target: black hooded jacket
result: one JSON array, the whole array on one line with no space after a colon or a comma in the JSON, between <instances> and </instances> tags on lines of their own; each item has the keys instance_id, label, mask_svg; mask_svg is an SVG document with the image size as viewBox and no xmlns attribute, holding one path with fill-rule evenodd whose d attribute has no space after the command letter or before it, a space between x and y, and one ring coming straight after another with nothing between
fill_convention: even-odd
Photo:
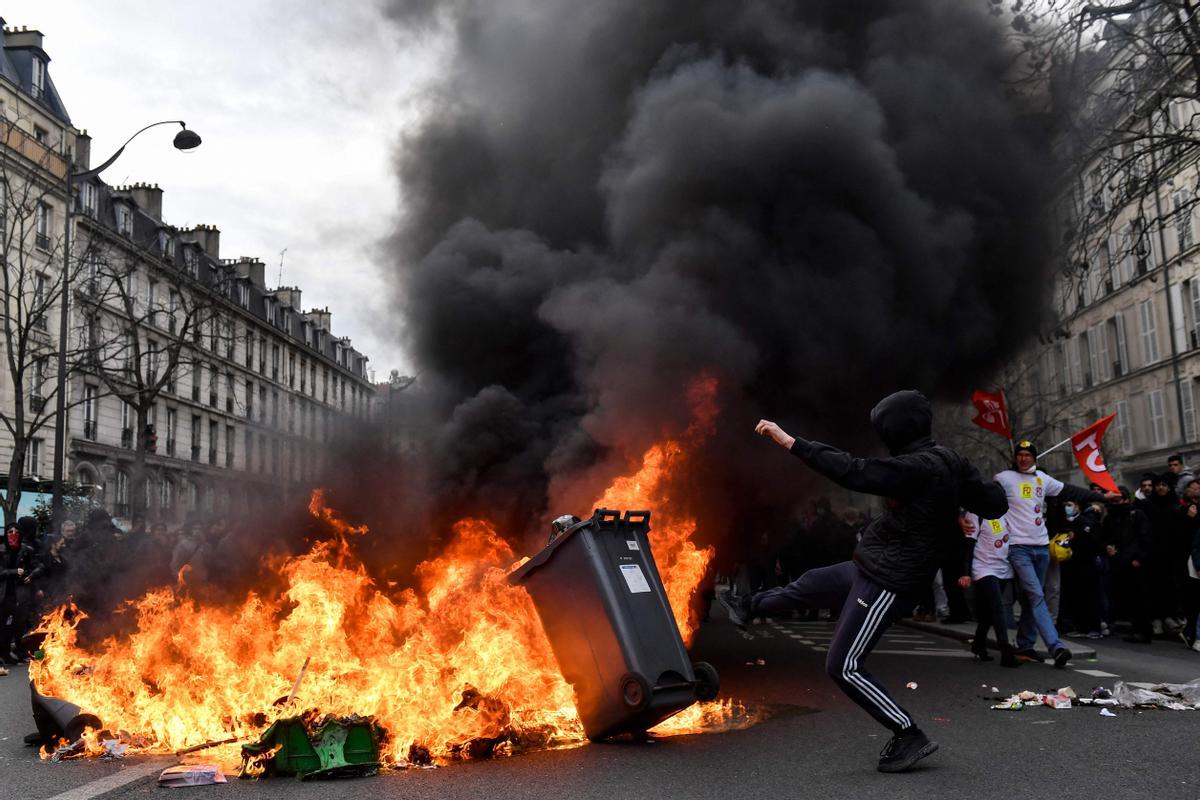
<instances>
[{"instance_id":1,"label":"black hooded jacket","mask_svg":"<svg viewBox=\"0 0 1200 800\"><path fill-rule=\"evenodd\" d=\"M1008 505L1004 490L996 482L985 482L975 468L953 449L937 445L931 437L932 410L928 400L919 392L908 389L885 397L871 412L872 425L891 453L891 458L857 458L830 446L797 438L790 451L817 471L847 489L887 497L885 512L867 526L853 556L861 569L881 587L900 594L912 595L927 588L938 568L941 557L962 541L958 520L960 506L987 519L997 519L1007 512Z\"/></svg>"}]
</instances>

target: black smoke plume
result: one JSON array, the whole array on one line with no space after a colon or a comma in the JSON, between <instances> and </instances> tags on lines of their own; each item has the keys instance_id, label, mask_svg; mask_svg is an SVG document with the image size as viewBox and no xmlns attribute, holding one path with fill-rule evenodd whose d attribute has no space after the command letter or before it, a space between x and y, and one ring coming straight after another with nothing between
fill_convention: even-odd
<instances>
[{"instance_id":1,"label":"black smoke plume","mask_svg":"<svg viewBox=\"0 0 1200 800\"><path fill-rule=\"evenodd\" d=\"M584 514L595 490L653 440L688 425L685 387L699 373L719 378L722 412L700 474L688 474L686 490L712 536L758 524L756 515L795 498L800 471L751 434L758 416L773 416L800 433L858 445L869 443L865 413L882 394L914 386L936 397L959 397L1028 339L1041 315L1049 270L1043 204L1051 175L1046 125L1004 81L1013 57L990 3L943 0L673 1L460 0L393 4L390 15L413 36L441 35L451 43L442 78L428 91L424 121L400 142L397 159L404 213L394 239L396 289L410 350L447 410L436 440L432 491L447 514L480 513L522 532L565 510Z\"/></svg>"}]
</instances>

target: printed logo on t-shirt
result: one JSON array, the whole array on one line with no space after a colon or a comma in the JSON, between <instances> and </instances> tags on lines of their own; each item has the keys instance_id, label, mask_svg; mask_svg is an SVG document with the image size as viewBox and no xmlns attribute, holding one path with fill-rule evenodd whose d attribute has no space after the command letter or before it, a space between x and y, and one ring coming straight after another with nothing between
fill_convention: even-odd
<instances>
[{"instance_id":1,"label":"printed logo on t-shirt","mask_svg":"<svg viewBox=\"0 0 1200 800\"><path fill-rule=\"evenodd\" d=\"M1005 540L998 537L994 542L995 548L999 549L1004 546Z\"/></svg>"},{"instance_id":2,"label":"printed logo on t-shirt","mask_svg":"<svg viewBox=\"0 0 1200 800\"><path fill-rule=\"evenodd\" d=\"M1023 499L1032 499L1033 495L1033 485L1026 483L1021 484L1020 494Z\"/></svg>"},{"instance_id":3,"label":"printed logo on t-shirt","mask_svg":"<svg viewBox=\"0 0 1200 800\"><path fill-rule=\"evenodd\" d=\"M1039 498L1043 496L1044 491L1042 487L1038 486L1036 490L1036 494Z\"/></svg>"},{"instance_id":4,"label":"printed logo on t-shirt","mask_svg":"<svg viewBox=\"0 0 1200 800\"><path fill-rule=\"evenodd\" d=\"M998 520L990 520L989 522L991 529L993 533L998 535L1003 532L1003 527L1002 523Z\"/></svg>"},{"instance_id":5,"label":"printed logo on t-shirt","mask_svg":"<svg viewBox=\"0 0 1200 800\"><path fill-rule=\"evenodd\" d=\"M1038 486L1042 486L1043 482L1042 478L1040 476L1036 478L1036 482Z\"/></svg>"}]
</instances>

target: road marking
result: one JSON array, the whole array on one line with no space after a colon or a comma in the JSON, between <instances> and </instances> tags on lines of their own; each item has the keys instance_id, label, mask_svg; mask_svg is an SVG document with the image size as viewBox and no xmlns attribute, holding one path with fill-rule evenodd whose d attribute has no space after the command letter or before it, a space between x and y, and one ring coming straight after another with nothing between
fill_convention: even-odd
<instances>
[{"instance_id":1,"label":"road marking","mask_svg":"<svg viewBox=\"0 0 1200 800\"><path fill-rule=\"evenodd\" d=\"M970 654L962 650L902 650L878 649L872 651L872 654L907 655L929 656L942 657L970 657Z\"/></svg>"},{"instance_id":2,"label":"road marking","mask_svg":"<svg viewBox=\"0 0 1200 800\"><path fill-rule=\"evenodd\" d=\"M89 800L96 797L165 769L170 764L166 761L157 761L134 766L124 767L119 771L62 793L53 796L46 800Z\"/></svg>"},{"instance_id":3,"label":"road marking","mask_svg":"<svg viewBox=\"0 0 1200 800\"><path fill-rule=\"evenodd\" d=\"M1074 671L1088 676L1101 678L1110 677L1121 677L1117 674L1116 674L1100 670L1074 668Z\"/></svg>"}]
</instances>

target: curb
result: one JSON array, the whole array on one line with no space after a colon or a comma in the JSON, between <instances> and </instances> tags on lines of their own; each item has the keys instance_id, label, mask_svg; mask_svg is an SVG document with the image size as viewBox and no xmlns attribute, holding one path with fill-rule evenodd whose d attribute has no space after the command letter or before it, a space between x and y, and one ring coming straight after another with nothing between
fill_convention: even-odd
<instances>
[{"instance_id":1,"label":"curb","mask_svg":"<svg viewBox=\"0 0 1200 800\"><path fill-rule=\"evenodd\" d=\"M897 624L923 632L968 643L974 638L973 623L967 627L926 622L906 618L898 620ZM1072 660L1082 660L1093 659L1097 657L1097 653L1095 649L1083 643L1084 640L1073 639L1063 642L1072 653ZM991 648L998 650L998 644L993 636L989 636L988 643Z\"/></svg>"}]
</instances>

